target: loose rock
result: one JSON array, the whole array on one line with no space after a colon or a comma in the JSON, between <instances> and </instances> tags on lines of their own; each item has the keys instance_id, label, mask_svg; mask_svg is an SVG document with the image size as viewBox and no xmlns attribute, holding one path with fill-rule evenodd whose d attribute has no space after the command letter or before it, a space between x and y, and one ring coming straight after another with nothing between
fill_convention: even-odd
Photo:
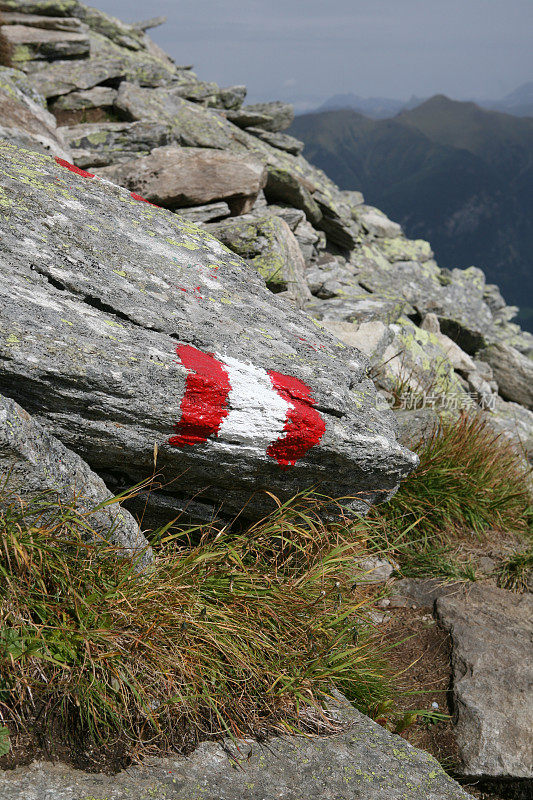
<instances>
[{"instance_id":1,"label":"loose rock","mask_svg":"<svg viewBox=\"0 0 533 800\"><path fill-rule=\"evenodd\" d=\"M251 208L266 179L264 166L254 158L203 148L179 148L170 146L153 149L149 156L99 170L98 175L128 188L152 202L170 208L175 208L205 204L219 200L226 200L240 214Z\"/></svg>"},{"instance_id":2,"label":"loose rock","mask_svg":"<svg viewBox=\"0 0 533 800\"><path fill-rule=\"evenodd\" d=\"M452 662L453 672L453 686L456 720L456 737L462 757L462 773L468 777L533 778L533 736L531 721L533 714L531 645L533 630L533 597L529 594L520 595L490 586L476 583L459 593L438 599L436 608L439 621L451 633L453 644Z\"/></svg>"},{"instance_id":3,"label":"loose rock","mask_svg":"<svg viewBox=\"0 0 533 800\"><path fill-rule=\"evenodd\" d=\"M47 502L57 501L68 505L74 505L81 514L85 514L112 497L101 478L96 475L83 460L54 437L49 435L44 428L16 403L0 395L0 477L6 502L9 502L10 493L26 502L43 500L39 508L44 509ZM134 555L145 565L151 561L151 549L132 516L116 503L90 515L88 523L96 534L120 548L125 554Z\"/></svg>"}]
</instances>

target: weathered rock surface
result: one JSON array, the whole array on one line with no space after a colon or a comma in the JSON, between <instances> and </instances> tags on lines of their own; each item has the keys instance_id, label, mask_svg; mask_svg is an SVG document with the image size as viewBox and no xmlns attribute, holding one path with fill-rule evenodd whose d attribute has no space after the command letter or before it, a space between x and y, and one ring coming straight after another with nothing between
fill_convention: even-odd
<instances>
[{"instance_id":1,"label":"weathered rock surface","mask_svg":"<svg viewBox=\"0 0 533 800\"><path fill-rule=\"evenodd\" d=\"M65 158L69 158L69 152L60 132L57 131L55 119L35 98L27 94L19 88L15 76L17 71L0 67L0 137L23 147L27 147Z\"/></svg>"},{"instance_id":2,"label":"weathered rock surface","mask_svg":"<svg viewBox=\"0 0 533 800\"><path fill-rule=\"evenodd\" d=\"M361 224L367 233L383 238L393 238L402 234L402 230L400 225L392 221L381 211L371 206L361 205L355 208L353 215Z\"/></svg>"},{"instance_id":3,"label":"weathered rock surface","mask_svg":"<svg viewBox=\"0 0 533 800\"><path fill-rule=\"evenodd\" d=\"M280 217L268 216L255 219L232 219L209 227L210 232L234 252L250 263L264 279L268 287L275 292L287 291L289 297L301 307L311 296L305 280L305 263L297 242L287 223Z\"/></svg>"},{"instance_id":4,"label":"weathered rock surface","mask_svg":"<svg viewBox=\"0 0 533 800\"><path fill-rule=\"evenodd\" d=\"M490 416L490 423L504 436L519 445L528 460L533 464L533 412L516 403L506 402L497 396L495 400L493 413Z\"/></svg>"},{"instance_id":5,"label":"weathered rock surface","mask_svg":"<svg viewBox=\"0 0 533 800\"><path fill-rule=\"evenodd\" d=\"M225 750L219 743L203 743L188 757L149 760L142 766L133 766L115 776L87 774L63 765L40 762L0 774L0 790L3 800L79 800L92 797L110 800L187 800L198 797L220 800L263 800L270 798L297 800L304 797L328 800L467 800L470 796L446 774L432 756L413 747L400 737L391 734L344 702L334 712L341 730L334 735L309 738L283 736L261 744L250 740L226 743Z\"/></svg>"},{"instance_id":6,"label":"weathered rock surface","mask_svg":"<svg viewBox=\"0 0 533 800\"><path fill-rule=\"evenodd\" d=\"M201 500L235 511L255 492L254 509L266 508L270 502L261 488L284 498L314 483L331 495L356 496L350 507L364 509L366 500L383 499L416 464L416 457L395 443L389 414L375 409L375 390L366 376L367 359L317 328L311 320L268 292L260 276L209 234L171 213L134 198L127 190L66 170L51 159L0 143L0 176L3 187L0 248L2 311L0 318L0 391L20 401L59 438L102 473L120 472L132 483L152 471L154 443L159 447L158 466L169 479L180 478L166 489L167 495L186 496L201 491Z\"/></svg>"},{"instance_id":7,"label":"weathered rock surface","mask_svg":"<svg viewBox=\"0 0 533 800\"><path fill-rule=\"evenodd\" d=\"M294 137L284 133L266 131L260 128L248 127L247 131L275 148L286 151L292 154L297 154L301 153L304 147L304 143Z\"/></svg>"},{"instance_id":8,"label":"weathered rock surface","mask_svg":"<svg viewBox=\"0 0 533 800\"><path fill-rule=\"evenodd\" d=\"M117 96L117 91L111 87L101 86L96 86L91 89L84 90L60 96L50 107L54 114L61 111L73 111L100 108L111 108Z\"/></svg>"},{"instance_id":9,"label":"weathered rock surface","mask_svg":"<svg viewBox=\"0 0 533 800\"><path fill-rule=\"evenodd\" d=\"M119 163L150 154L153 149L166 146L170 140L168 127L154 122L137 122L133 123L105 122L103 123L82 124L67 126L62 126L58 129L72 154L72 160L78 167L102 167L114 163Z\"/></svg>"},{"instance_id":10,"label":"weathered rock surface","mask_svg":"<svg viewBox=\"0 0 533 800\"><path fill-rule=\"evenodd\" d=\"M322 214L319 206L313 198L309 188L309 184L286 169L274 167L269 167L265 195L269 202L283 202L303 211L310 222L315 225L321 222Z\"/></svg>"},{"instance_id":11,"label":"weathered rock surface","mask_svg":"<svg viewBox=\"0 0 533 800\"><path fill-rule=\"evenodd\" d=\"M343 321L326 320L323 324L325 328L335 335L342 341L350 346L355 347L365 354L370 360L375 366L381 362L386 349L393 340L394 334L389 326L378 320L366 322L359 324Z\"/></svg>"},{"instance_id":12,"label":"weathered rock surface","mask_svg":"<svg viewBox=\"0 0 533 800\"><path fill-rule=\"evenodd\" d=\"M397 435L400 441L407 447L414 448L422 442L430 440L438 426L439 422L439 416L437 411L431 408L419 408L411 410L399 409L394 412L397 429Z\"/></svg>"},{"instance_id":13,"label":"weathered rock surface","mask_svg":"<svg viewBox=\"0 0 533 800\"><path fill-rule=\"evenodd\" d=\"M451 339L440 331L440 325L438 319L435 314L428 314L421 323L420 327L433 335L455 370L466 373L476 372L476 365L472 358L466 353Z\"/></svg>"},{"instance_id":14,"label":"weathered rock surface","mask_svg":"<svg viewBox=\"0 0 533 800\"><path fill-rule=\"evenodd\" d=\"M126 68L119 58L92 57L90 59L71 61L59 61L47 63L40 69L32 74L31 79L38 92L48 98L53 98L79 90L87 90L104 82L125 77Z\"/></svg>"},{"instance_id":15,"label":"weathered rock surface","mask_svg":"<svg viewBox=\"0 0 533 800\"><path fill-rule=\"evenodd\" d=\"M23 63L30 60L52 60L87 56L90 51L90 42L88 36L84 33L80 33L48 29L17 24L4 27L4 36L13 48L12 63Z\"/></svg>"},{"instance_id":16,"label":"weathered rock surface","mask_svg":"<svg viewBox=\"0 0 533 800\"><path fill-rule=\"evenodd\" d=\"M59 31L71 31L78 32L82 27L81 20L75 17L64 17L44 16L36 14L3 11L2 16L2 25L23 25Z\"/></svg>"},{"instance_id":17,"label":"weathered rock surface","mask_svg":"<svg viewBox=\"0 0 533 800\"><path fill-rule=\"evenodd\" d=\"M222 219L230 216L231 212L229 205L223 202L216 202L204 205L188 207L179 209L179 215L196 224L202 224L214 221L218 221Z\"/></svg>"},{"instance_id":18,"label":"weathered rock surface","mask_svg":"<svg viewBox=\"0 0 533 800\"><path fill-rule=\"evenodd\" d=\"M512 347L502 343L495 343L479 352L479 357L491 366L501 395L505 399L522 405L529 409L533 409L533 361L529 359Z\"/></svg>"},{"instance_id":19,"label":"weathered rock surface","mask_svg":"<svg viewBox=\"0 0 533 800\"><path fill-rule=\"evenodd\" d=\"M112 497L101 478L96 475L83 460L54 437L49 435L44 428L16 403L0 395L0 478L9 503L9 491L26 501L41 497L45 492L48 501L57 499L68 505L73 503L83 515ZM91 514L88 522L97 534L114 544L128 554L137 554L143 563L148 563L152 557L149 545L132 516L116 503Z\"/></svg>"},{"instance_id":20,"label":"weathered rock surface","mask_svg":"<svg viewBox=\"0 0 533 800\"><path fill-rule=\"evenodd\" d=\"M153 121L167 126L170 131L171 140L185 147L200 147L222 149L231 149L233 142L232 125L215 112L204 108L183 98L177 90L144 88L125 81L120 85L116 106L132 120Z\"/></svg>"},{"instance_id":21,"label":"weathered rock surface","mask_svg":"<svg viewBox=\"0 0 533 800\"><path fill-rule=\"evenodd\" d=\"M517 594L477 583L456 594L438 599L436 609L441 624L450 632L453 643L452 663L454 700L456 719L456 736L462 759L462 771L466 776L533 779L533 731L530 724L533 714L533 698L531 692L533 677L532 649L533 625L533 597L529 593Z\"/></svg>"},{"instance_id":22,"label":"weathered rock surface","mask_svg":"<svg viewBox=\"0 0 533 800\"><path fill-rule=\"evenodd\" d=\"M266 180L264 165L252 157L201 148L180 148L171 146L154 149L149 156L115 165L98 171L100 176L140 194L151 202L170 208L175 208L205 204L218 200L225 200L240 214L251 208Z\"/></svg>"},{"instance_id":23,"label":"weathered rock surface","mask_svg":"<svg viewBox=\"0 0 533 800\"><path fill-rule=\"evenodd\" d=\"M277 101L271 102L259 103L245 106L241 110L241 119L246 114L253 116L258 115L264 118L262 122L252 123L265 130L273 132L281 131L289 127L294 119L294 107L290 104Z\"/></svg>"}]
</instances>

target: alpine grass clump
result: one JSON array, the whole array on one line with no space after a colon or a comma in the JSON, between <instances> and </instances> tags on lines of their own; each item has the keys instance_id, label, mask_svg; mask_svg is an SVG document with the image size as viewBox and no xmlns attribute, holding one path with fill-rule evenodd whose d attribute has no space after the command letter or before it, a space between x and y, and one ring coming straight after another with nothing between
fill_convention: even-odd
<instances>
[{"instance_id":1,"label":"alpine grass clump","mask_svg":"<svg viewBox=\"0 0 533 800\"><path fill-rule=\"evenodd\" d=\"M514 591L527 591L533 584L533 541L530 537L528 548L514 553L500 565L498 572L498 582L501 587L507 589Z\"/></svg>"},{"instance_id":2,"label":"alpine grass clump","mask_svg":"<svg viewBox=\"0 0 533 800\"><path fill-rule=\"evenodd\" d=\"M387 677L364 610L371 600L366 592L354 587L350 566L362 543L330 538L312 509L312 501L294 508L286 506L240 535L207 529L197 544L189 545L167 536L150 571L141 574L131 561L118 558L112 548L86 543L87 517L78 526L76 511L58 505L53 523L49 512L39 523L15 500L0 511L0 724L8 724L12 732L58 730L72 741L111 745L121 742L134 752L189 748L199 740L213 736L263 734L269 731L327 724L321 708L333 685L341 687L364 709L387 695Z\"/></svg>"},{"instance_id":3,"label":"alpine grass clump","mask_svg":"<svg viewBox=\"0 0 533 800\"><path fill-rule=\"evenodd\" d=\"M456 420L442 420L430 440L419 447L420 465L402 484L398 493L389 504L380 507L378 512L399 532L409 531L409 537L426 541L447 541L457 533L467 531L480 538L489 531L499 531L521 535L526 532L531 510L531 471L513 445L496 433L481 417L463 415Z\"/></svg>"},{"instance_id":4,"label":"alpine grass clump","mask_svg":"<svg viewBox=\"0 0 533 800\"><path fill-rule=\"evenodd\" d=\"M531 521L532 476L523 456L509 441L495 433L493 428L481 417L464 414L454 420L443 418L430 439L415 447L420 457L420 465L401 485L398 492L389 503L372 508L367 518L355 524L360 536L366 536L369 548L379 553L392 555L401 565L402 574L412 577L433 576L451 580L475 580L475 568L470 558L461 552L461 545L474 537L479 541L500 533L512 537L526 536Z\"/></svg>"}]
</instances>

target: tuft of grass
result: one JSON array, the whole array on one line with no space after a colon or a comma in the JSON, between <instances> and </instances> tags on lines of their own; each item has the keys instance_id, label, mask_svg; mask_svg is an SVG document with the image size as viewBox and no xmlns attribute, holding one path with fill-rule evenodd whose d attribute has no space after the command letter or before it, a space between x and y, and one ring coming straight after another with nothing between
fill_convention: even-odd
<instances>
[{"instance_id":1,"label":"tuft of grass","mask_svg":"<svg viewBox=\"0 0 533 800\"><path fill-rule=\"evenodd\" d=\"M533 573L533 541L531 541L528 547L521 551L514 553L500 565L498 572L498 584L503 588L518 592L527 590L532 581Z\"/></svg>"},{"instance_id":2,"label":"tuft of grass","mask_svg":"<svg viewBox=\"0 0 533 800\"><path fill-rule=\"evenodd\" d=\"M0 720L17 729L38 728L42 732L59 726L72 740L111 745L119 740L137 752L187 748L204 738L224 735L241 736L301 726L304 716L317 725L323 717L321 706L334 684L342 689L364 710L387 695L388 679L371 626L366 623L364 612L372 597L354 586L350 568L363 543L329 536L310 501L305 500L279 507L274 514L239 535L207 528L198 543L188 546L165 535L151 571L140 574L133 562L118 557L111 547L86 542L89 517L81 521L73 510L58 506L53 525L49 509L40 521L15 502L0 510Z\"/></svg>"},{"instance_id":3,"label":"tuft of grass","mask_svg":"<svg viewBox=\"0 0 533 800\"><path fill-rule=\"evenodd\" d=\"M449 541L454 534L468 532L477 537L482 537L489 531L503 531L520 535L526 533L531 513L531 472L511 443L498 435L482 417L464 414L455 420L442 420L430 440L419 446L420 466L402 484L399 491L389 504L380 507L378 512L396 532L429 544Z\"/></svg>"},{"instance_id":4,"label":"tuft of grass","mask_svg":"<svg viewBox=\"0 0 533 800\"><path fill-rule=\"evenodd\" d=\"M5 726L0 726L0 757L4 756L9 752L10 748L10 742L9 729Z\"/></svg>"}]
</instances>

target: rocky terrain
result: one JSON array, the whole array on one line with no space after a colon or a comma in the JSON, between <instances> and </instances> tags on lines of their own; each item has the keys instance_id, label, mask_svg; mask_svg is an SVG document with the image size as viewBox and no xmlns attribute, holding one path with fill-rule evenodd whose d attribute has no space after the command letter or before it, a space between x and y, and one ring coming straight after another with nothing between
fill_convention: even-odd
<instances>
[{"instance_id":1,"label":"rocky terrain","mask_svg":"<svg viewBox=\"0 0 533 800\"><path fill-rule=\"evenodd\" d=\"M440 413L452 419L462 410L478 412L528 460L533 456L533 336L512 322L515 312L479 268L451 269L437 265L430 242L406 238L400 225L366 203L359 192L343 191L301 155L303 144L285 132L294 118L291 106L279 102L245 105L245 86L222 87L199 79L190 67L176 65L146 34L153 22L127 25L75 0L0 0L3 36L10 46L12 67L0 67L0 468L21 496L31 497L51 488L61 499L100 503L158 470L160 487L142 499L146 529L183 515L195 522L232 517L244 507L253 520L272 509L272 494L283 500L312 487L343 500L344 512L352 515L390 497L419 461L408 447L433 430ZM222 745L204 745L188 758L157 762L111 779L44 764L3 772L0 782L5 799L196 797L208 792L222 798L278 796L450 798L468 796L428 757L354 711L339 715L340 732L317 743L280 738L241 763L244 744L229 758ZM513 782L516 798L531 788L531 734L524 709L531 707L527 673L514 674L527 654L529 598L491 587L486 594L423 599L450 633L462 779ZM149 563L153 553L132 514L104 505L99 526L112 525L111 541ZM479 641L502 641L508 637L510 672L479 656ZM280 752L269 767L268 755L278 747ZM520 698L508 689L520 684Z\"/></svg>"}]
</instances>

